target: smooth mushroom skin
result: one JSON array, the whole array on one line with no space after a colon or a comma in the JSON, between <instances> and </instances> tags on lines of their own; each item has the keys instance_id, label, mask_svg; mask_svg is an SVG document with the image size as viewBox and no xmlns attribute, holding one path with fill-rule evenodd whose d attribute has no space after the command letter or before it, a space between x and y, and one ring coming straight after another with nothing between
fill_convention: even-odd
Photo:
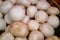
<instances>
[{"instance_id":1,"label":"smooth mushroom skin","mask_svg":"<svg viewBox=\"0 0 60 40\"><path fill-rule=\"evenodd\" d=\"M3 34L2 32L1 39L2 40L14 40L14 36L10 33L8 32L4 32Z\"/></svg>"},{"instance_id":2,"label":"smooth mushroom skin","mask_svg":"<svg viewBox=\"0 0 60 40\"><path fill-rule=\"evenodd\" d=\"M17 0L18 3L24 5L26 7L30 6L30 4L31 4L29 0Z\"/></svg>"},{"instance_id":3,"label":"smooth mushroom skin","mask_svg":"<svg viewBox=\"0 0 60 40\"><path fill-rule=\"evenodd\" d=\"M16 20L20 21L24 19L25 15L25 8L23 8L23 7L19 5L16 5L12 8L11 9L9 12L9 14L12 19L12 20Z\"/></svg>"},{"instance_id":4,"label":"smooth mushroom skin","mask_svg":"<svg viewBox=\"0 0 60 40\"><path fill-rule=\"evenodd\" d=\"M56 7L51 7L47 9L47 13L51 15L58 15L59 13L59 9Z\"/></svg>"},{"instance_id":5,"label":"smooth mushroom skin","mask_svg":"<svg viewBox=\"0 0 60 40\"><path fill-rule=\"evenodd\" d=\"M41 32L37 31L32 31L29 36L29 39L27 40L44 40L44 36Z\"/></svg>"},{"instance_id":6,"label":"smooth mushroom skin","mask_svg":"<svg viewBox=\"0 0 60 40\"><path fill-rule=\"evenodd\" d=\"M48 24L52 25L52 27L57 28L59 25L59 18L57 16L53 15L49 16L49 17L47 21Z\"/></svg>"},{"instance_id":7,"label":"smooth mushroom skin","mask_svg":"<svg viewBox=\"0 0 60 40\"><path fill-rule=\"evenodd\" d=\"M56 36L52 36L45 39L46 40L58 40L60 39Z\"/></svg>"},{"instance_id":8,"label":"smooth mushroom skin","mask_svg":"<svg viewBox=\"0 0 60 40\"><path fill-rule=\"evenodd\" d=\"M27 38L16 37L15 40L27 40Z\"/></svg>"},{"instance_id":9,"label":"smooth mushroom skin","mask_svg":"<svg viewBox=\"0 0 60 40\"><path fill-rule=\"evenodd\" d=\"M50 4L48 2L44 1L38 1L36 5L37 8L43 10L47 10L50 6Z\"/></svg>"},{"instance_id":10,"label":"smooth mushroom skin","mask_svg":"<svg viewBox=\"0 0 60 40\"><path fill-rule=\"evenodd\" d=\"M10 14L6 14L4 18L7 24L9 24L13 21L9 15Z\"/></svg>"},{"instance_id":11,"label":"smooth mushroom skin","mask_svg":"<svg viewBox=\"0 0 60 40\"><path fill-rule=\"evenodd\" d=\"M34 31L38 30L40 24L35 20L30 20L27 25L28 25L28 27L30 31Z\"/></svg>"},{"instance_id":12,"label":"smooth mushroom skin","mask_svg":"<svg viewBox=\"0 0 60 40\"><path fill-rule=\"evenodd\" d=\"M29 6L27 9L27 15L31 18L33 18L37 12L37 8L34 6Z\"/></svg>"},{"instance_id":13,"label":"smooth mushroom skin","mask_svg":"<svg viewBox=\"0 0 60 40\"><path fill-rule=\"evenodd\" d=\"M4 19L0 19L0 30L3 30L1 31L5 30L6 26L6 21Z\"/></svg>"},{"instance_id":14,"label":"smooth mushroom skin","mask_svg":"<svg viewBox=\"0 0 60 40\"><path fill-rule=\"evenodd\" d=\"M35 20L36 20L41 23L42 23L46 22L48 18L48 14L44 11L41 10L39 11L35 14Z\"/></svg>"},{"instance_id":15,"label":"smooth mushroom skin","mask_svg":"<svg viewBox=\"0 0 60 40\"><path fill-rule=\"evenodd\" d=\"M25 18L21 21L26 24L28 23L30 19L29 16L25 16Z\"/></svg>"},{"instance_id":16,"label":"smooth mushroom skin","mask_svg":"<svg viewBox=\"0 0 60 40\"><path fill-rule=\"evenodd\" d=\"M12 35L19 37L26 37L28 35L29 31L27 25L22 22L18 21L14 21L16 22L12 22L10 25L10 29L9 30Z\"/></svg>"},{"instance_id":17,"label":"smooth mushroom skin","mask_svg":"<svg viewBox=\"0 0 60 40\"><path fill-rule=\"evenodd\" d=\"M47 23L42 24L39 28L39 30L43 33L45 37L49 37L54 35L54 31L55 32L53 27Z\"/></svg>"},{"instance_id":18,"label":"smooth mushroom skin","mask_svg":"<svg viewBox=\"0 0 60 40\"><path fill-rule=\"evenodd\" d=\"M3 1L1 5L0 9L3 14L7 14L7 13L13 6L13 4L11 2L7 1Z\"/></svg>"},{"instance_id":19,"label":"smooth mushroom skin","mask_svg":"<svg viewBox=\"0 0 60 40\"><path fill-rule=\"evenodd\" d=\"M5 1L9 1L13 4L14 4L18 1L14 0L7 0Z\"/></svg>"},{"instance_id":20,"label":"smooth mushroom skin","mask_svg":"<svg viewBox=\"0 0 60 40\"><path fill-rule=\"evenodd\" d=\"M31 4L36 4L38 1L39 0L29 0Z\"/></svg>"},{"instance_id":21,"label":"smooth mushroom skin","mask_svg":"<svg viewBox=\"0 0 60 40\"><path fill-rule=\"evenodd\" d=\"M0 11L0 19L3 18L3 15Z\"/></svg>"}]
</instances>

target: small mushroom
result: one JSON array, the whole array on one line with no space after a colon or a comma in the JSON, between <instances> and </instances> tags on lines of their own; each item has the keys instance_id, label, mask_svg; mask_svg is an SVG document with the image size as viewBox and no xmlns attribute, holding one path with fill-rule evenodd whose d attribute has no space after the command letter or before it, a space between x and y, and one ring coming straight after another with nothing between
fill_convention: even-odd
<instances>
[{"instance_id":1,"label":"small mushroom","mask_svg":"<svg viewBox=\"0 0 60 40\"><path fill-rule=\"evenodd\" d=\"M34 6L29 6L27 9L27 15L31 18L33 18L37 12L37 8Z\"/></svg>"},{"instance_id":2,"label":"small mushroom","mask_svg":"<svg viewBox=\"0 0 60 40\"><path fill-rule=\"evenodd\" d=\"M55 32L53 27L47 23L42 24L39 28L39 30L43 33L45 37L49 37L54 35L54 31Z\"/></svg>"},{"instance_id":3,"label":"small mushroom","mask_svg":"<svg viewBox=\"0 0 60 40\"><path fill-rule=\"evenodd\" d=\"M1 12L5 14L13 7L13 4L11 2L7 1L3 1L0 7Z\"/></svg>"},{"instance_id":4,"label":"small mushroom","mask_svg":"<svg viewBox=\"0 0 60 40\"><path fill-rule=\"evenodd\" d=\"M44 40L44 36L41 32L37 31L32 31L29 36L29 40Z\"/></svg>"},{"instance_id":5,"label":"small mushroom","mask_svg":"<svg viewBox=\"0 0 60 40\"><path fill-rule=\"evenodd\" d=\"M14 40L14 36L10 33L8 32L4 32L3 34L2 32L1 39L2 40Z\"/></svg>"},{"instance_id":6,"label":"small mushroom","mask_svg":"<svg viewBox=\"0 0 60 40\"><path fill-rule=\"evenodd\" d=\"M9 30L12 35L19 37L26 37L28 35L29 31L27 25L22 22L18 21L15 21L10 24L10 29Z\"/></svg>"},{"instance_id":7,"label":"small mushroom","mask_svg":"<svg viewBox=\"0 0 60 40\"><path fill-rule=\"evenodd\" d=\"M39 26L39 23L35 20L30 20L27 25L28 25L28 27L30 31L33 31L36 30L34 31L38 30Z\"/></svg>"},{"instance_id":8,"label":"small mushroom","mask_svg":"<svg viewBox=\"0 0 60 40\"><path fill-rule=\"evenodd\" d=\"M52 25L52 27L57 28L59 25L59 18L57 16L53 15L49 16L49 17L47 21L48 24Z\"/></svg>"},{"instance_id":9,"label":"small mushroom","mask_svg":"<svg viewBox=\"0 0 60 40\"><path fill-rule=\"evenodd\" d=\"M20 21L24 19L25 15L25 8L23 8L23 7L19 5L16 5L12 8L11 9L9 12L9 14L13 21L14 20L19 20Z\"/></svg>"},{"instance_id":10,"label":"small mushroom","mask_svg":"<svg viewBox=\"0 0 60 40\"><path fill-rule=\"evenodd\" d=\"M51 15L58 15L59 13L59 9L56 7L50 7L49 9L48 7L47 13Z\"/></svg>"},{"instance_id":11,"label":"small mushroom","mask_svg":"<svg viewBox=\"0 0 60 40\"><path fill-rule=\"evenodd\" d=\"M43 10L47 10L50 6L50 4L46 1L38 1L36 5L37 8Z\"/></svg>"},{"instance_id":12,"label":"small mushroom","mask_svg":"<svg viewBox=\"0 0 60 40\"><path fill-rule=\"evenodd\" d=\"M48 18L48 14L44 11L41 10L39 11L35 14L35 18L38 22L42 23L46 22Z\"/></svg>"}]
</instances>

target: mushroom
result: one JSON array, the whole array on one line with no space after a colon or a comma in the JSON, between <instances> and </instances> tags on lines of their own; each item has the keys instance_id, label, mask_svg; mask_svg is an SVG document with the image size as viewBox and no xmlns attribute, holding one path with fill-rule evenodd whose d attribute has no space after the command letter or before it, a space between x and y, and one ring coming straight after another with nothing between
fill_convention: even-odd
<instances>
[{"instance_id":1,"label":"mushroom","mask_svg":"<svg viewBox=\"0 0 60 40\"><path fill-rule=\"evenodd\" d=\"M8 32L4 32L3 34L2 32L1 39L2 40L14 40L14 36L10 33Z\"/></svg>"},{"instance_id":2,"label":"mushroom","mask_svg":"<svg viewBox=\"0 0 60 40\"><path fill-rule=\"evenodd\" d=\"M29 31L27 25L22 22L18 21L15 21L10 24L10 29L9 30L12 35L19 37L26 37L28 35Z\"/></svg>"},{"instance_id":3,"label":"mushroom","mask_svg":"<svg viewBox=\"0 0 60 40\"><path fill-rule=\"evenodd\" d=\"M9 14L13 21L14 20L19 20L20 21L24 19L25 15L25 8L23 8L23 7L19 5L16 5L12 8L11 9L9 12Z\"/></svg>"},{"instance_id":4,"label":"mushroom","mask_svg":"<svg viewBox=\"0 0 60 40\"><path fill-rule=\"evenodd\" d=\"M37 11L37 8L34 6L29 6L27 9L27 15L31 18L33 18L35 15Z\"/></svg>"},{"instance_id":5,"label":"mushroom","mask_svg":"<svg viewBox=\"0 0 60 40\"><path fill-rule=\"evenodd\" d=\"M29 36L29 40L44 40L44 36L41 32L37 31L32 31Z\"/></svg>"},{"instance_id":6,"label":"mushroom","mask_svg":"<svg viewBox=\"0 0 60 40\"><path fill-rule=\"evenodd\" d=\"M33 31L36 30L34 31L38 30L39 26L39 23L35 20L30 20L27 25L28 25L28 27L30 31Z\"/></svg>"},{"instance_id":7,"label":"mushroom","mask_svg":"<svg viewBox=\"0 0 60 40\"><path fill-rule=\"evenodd\" d=\"M59 18L57 16L53 15L49 16L49 17L47 21L48 24L52 25L52 27L57 28L59 24Z\"/></svg>"},{"instance_id":8,"label":"mushroom","mask_svg":"<svg viewBox=\"0 0 60 40\"><path fill-rule=\"evenodd\" d=\"M8 1L3 1L0 7L1 12L5 14L13 7L12 3Z\"/></svg>"},{"instance_id":9,"label":"mushroom","mask_svg":"<svg viewBox=\"0 0 60 40\"><path fill-rule=\"evenodd\" d=\"M48 14L44 11L41 10L39 11L35 14L35 20L36 20L41 23L42 23L46 22L48 18Z\"/></svg>"},{"instance_id":10,"label":"mushroom","mask_svg":"<svg viewBox=\"0 0 60 40\"><path fill-rule=\"evenodd\" d=\"M38 1L36 5L37 8L43 10L47 10L50 6L50 4L48 2L44 1Z\"/></svg>"},{"instance_id":11,"label":"mushroom","mask_svg":"<svg viewBox=\"0 0 60 40\"><path fill-rule=\"evenodd\" d=\"M45 37L49 37L54 35L54 31L55 32L53 27L47 23L45 23L41 24L41 26L39 28L39 30L43 33Z\"/></svg>"},{"instance_id":12,"label":"mushroom","mask_svg":"<svg viewBox=\"0 0 60 40\"><path fill-rule=\"evenodd\" d=\"M48 7L47 13L51 15L58 15L59 13L59 9L56 7L50 7L49 9Z\"/></svg>"}]
</instances>

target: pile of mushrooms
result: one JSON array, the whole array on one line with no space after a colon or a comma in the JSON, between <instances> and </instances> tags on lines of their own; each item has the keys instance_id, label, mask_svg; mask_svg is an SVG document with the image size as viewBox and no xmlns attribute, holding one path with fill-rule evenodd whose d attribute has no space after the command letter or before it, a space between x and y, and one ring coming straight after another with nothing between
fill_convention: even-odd
<instances>
[{"instance_id":1,"label":"pile of mushrooms","mask_svg":"<svg viewBox=\"0 0 60 40\"><path fill-rule=\"evenodd\" d=\"M56 7L51 6L47 1L48 0L3 0L5 1L1 0L0 1L0 31L4 31L4 32L0 34L0 40L55 40L58 38L53 34L55 34L55 30L54 29L58 27L60 22L58 21L60 21L58 17L55 15L59 15L59 11L60 12L58 8Z\"/></svg>"}]
</instances>

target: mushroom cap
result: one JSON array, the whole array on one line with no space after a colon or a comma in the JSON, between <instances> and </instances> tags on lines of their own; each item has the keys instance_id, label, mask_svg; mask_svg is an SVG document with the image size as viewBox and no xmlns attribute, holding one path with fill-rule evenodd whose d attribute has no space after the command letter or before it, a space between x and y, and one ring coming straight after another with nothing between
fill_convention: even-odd
<instances>
[{"instance_id":1,"label":"mushroom cap","mask_svg":"<svg viewBox=\"0 0 60 40\"><path fill-rule=\"evenodd\" d=\"M9 30L12 35L19 37L26 37L28 35L29 31L27 25L22 22L18 21L15 21L10 24L10 29Z\"/></svg>"},{"instance_id":2,"label":"mushroom cap","mask_svg":"<svg viewBox=\"0 0 60 40\"><path fill-rule=\"evenodd\" d=\"M44 36L41 32L37 31L32 31L29 36L29 40L44 40Z\"/></svg>"}]
</instances>

